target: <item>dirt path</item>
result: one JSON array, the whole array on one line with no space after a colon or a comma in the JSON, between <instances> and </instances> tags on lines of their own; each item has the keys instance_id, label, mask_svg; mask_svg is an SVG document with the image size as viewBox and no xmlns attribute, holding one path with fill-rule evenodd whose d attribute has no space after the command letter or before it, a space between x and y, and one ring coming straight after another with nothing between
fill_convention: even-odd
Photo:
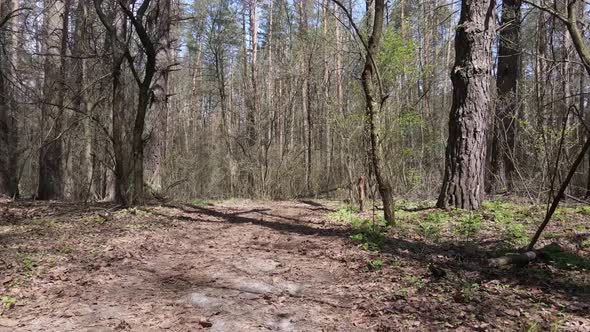
<instances>
[{"instance_id":1,"label":"dirt path","mask_svg":"<svg viewBox=\"0 0 590 332\"><path fill-rule=\"evenodd\" d=\"M356 250L340 235L345 229L325 228L323 217L327 208L303 203L274 203L272 207L251 204L247 207L211 207L151 208L131 214L118 214L97 229L89 230L83 225L60 225L61 221L51 221L54 235L60 234L62 243L52 246L50 236L45 236L50 251L80 244L69 242L86 241L75 232L88 232L87 237L96 239L76 248L67 258L53 257L61 262L38 271L27 288L13 288L12 293L20 296L16 308L0 318L0 330L10 331L15 326L21 331L55 331L156 330L191 331L201 328L213 331L254 331L263 330L290 331L351 330L362 329L354 323L361 320L362 313L356 309L362 300L349 295L347 289L359 286L347 262ZM43 259L50 261L51 251Z\"/></svg>"},{"instance_id":2,"label":"dirt path","mask_svg":"<svg viewBox=\"0 0 590 332\"><path fill-rule=\"evenodd\" d=\"M407 235L393 234L382 250L371 252L358 247L349 237L354 233L349 226L329 220L326 215L336 204L301 201L268 203L236 202L212 206L174 205L117 211L109 205L79 206L74 204L8 203L1 209L0 238L0 293L5 307L0 316L0 331L196 331L374 331L507 330L529 328L533 322L541 322L540 328L558 325L569 331L589 331L588 274L582 275L585 285L569 284L556 273L538 279L529 272L487 271L479 268L479 251L471 256L466 248L407 241ZM440 264L448 272L440 281L430 263ZM383 262L382 268L371 271L366 265L376 259Z\"/></svg>"}]
</instances>

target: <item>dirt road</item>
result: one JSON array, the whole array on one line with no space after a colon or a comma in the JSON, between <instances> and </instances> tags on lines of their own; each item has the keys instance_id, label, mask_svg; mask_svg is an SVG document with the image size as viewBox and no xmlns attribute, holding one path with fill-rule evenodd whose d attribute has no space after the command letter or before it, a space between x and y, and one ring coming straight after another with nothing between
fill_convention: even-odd
<instances>
[{"instance_id":1,"label":"dirt road","mask_svg":"<svg viewBox=\"0 0 590 332\"><path fill-rule=\"evenodd\" d=\"M457 248L431 246L392 239L390 250L368 251L356 245L349 237L354 231L347 225L329 220L325 215L337 205L325 202L299 201L263 203L238 201L209 206L182 205L152 206L139 209L118 210L108 205L82 206L74 204L4 203L0 236L3 249L0 255L0 295L4 296L4 308L0 320L0 331L265 331L472 330L491 330L522 327L532 321L550 322L559 320L559 307L566 296L553 294L539 286L518 288L522 281L482 273L467 262L461 267L465 271L453 271L453 267L443 265L449 274L441 281L431 274L430 262L463 259ZM587 298L582 295L578 300L568 302L568 316L575 320L567 330L584 330L587 326ZM469 295L463 283L470 278L479 282ZM380 262L378 268L371 269L371 262ZM544 301L552 297L554 305Z\"/></svg>"}]
</instances>

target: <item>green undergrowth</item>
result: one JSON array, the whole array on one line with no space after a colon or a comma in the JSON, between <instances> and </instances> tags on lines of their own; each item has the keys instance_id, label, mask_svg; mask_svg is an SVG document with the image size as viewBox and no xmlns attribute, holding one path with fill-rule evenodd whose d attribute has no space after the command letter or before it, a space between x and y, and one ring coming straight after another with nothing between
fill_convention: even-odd
<instances>
[{"instance_id":1,"label":"green undergrowth","mask_svg":"<svg viewBox=\"0 0 590 332\"><path fill-rule=\"evenodd\" d=\"M3 312L10 309L15 306L16 302L16 299L10 296L0 296L0 306Z\"/></svg>"},{"instance_id":2,"label":"green undergrowth","mask_svg":"<svg viewBox=\"0 0 590 332\"><path fill-rule=\"evenodd\" d=\"M573 270L581 270L590 271L590 261L586 258L577 255L571 252L566 251L562 250L559 246L555 245L550 245L544 248L544 252L547 257L546 257L552 264L558 268L562 269Z\"/></svg>"},{"instance_id":3,"label":"green undergrowth","mask_svg":"<svg viewBox=\"0 0 590 332\"><path fill-rule=\"evenodd\" d=\"M190 201L190 205L191 204L195 206L202 207L206 207L204 206L210 205L211 202L210 201L205 199L195 198Z\"/></svg>"},{"instance_id":4,"label":"green undergrowth","mask_svg":"<svg viewBox=\"0 0 590 332\"><path fill-rule=\"evenodd\" d=\"M385 240L385 231L387 224L382 216L376 216L375 220L363 218L359 215L358 210L353 206L349 205L329 214L328 213L328 218L335 221L350 224L355 231L355 233L349 237L360 245L360 247L366 250L375 251L381 249L382 246Z\"/></svg>"},{"instance_id":5,"label":"green undergrowth","mask_svg":"<svg viewBox=\"0 0 590 332\"><path fill-rule=\"evenodd\" d=\"M482 238L497 238L502 242L498 246L513 247L526 245L530 240L532 233L544 215L544 210L542 206L521 205L511 202L495 201L485 202L479 211L468 211L459 209L443 210L433 208L434 202L419 203L407 201L398 201L396 205L394 229L407 236L414 234L426 240L436 242L442 239L456 238L465 241L477 241ZM338 222L350 224L356 233L351 237L363 247L370 250L378 250L382 244L388 228L380 212L371 218L359 213L357 207L352 205L343 205L340 209L327 215L330 219ZM590 207L578 207L574 208L563 208L557 211L557 220L565 218L572 213L576 213L580 215L590 215Z\"/></svg>"}]
</instances>

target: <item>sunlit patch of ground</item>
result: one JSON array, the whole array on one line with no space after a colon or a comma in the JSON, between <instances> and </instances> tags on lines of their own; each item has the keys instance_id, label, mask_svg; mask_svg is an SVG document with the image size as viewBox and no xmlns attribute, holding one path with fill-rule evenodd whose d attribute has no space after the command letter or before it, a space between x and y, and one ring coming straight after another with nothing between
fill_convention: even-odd
<instances>
[{"instance_id":1,"label":"sunlit patch of ground","mask_svg":"<svg viewBox=\"0 0 590 332\"><path fill-rule=\"evenodd\" d=\"M495 269L487 267L487 259L525 245L543 215L543 208L505 203L489 203L478 213L429 209L430 203L401 202L398 206L396 225L388 228L383 225L378 211L359 213L337 202L319 201L264 202L232 200L225 202L200 201L126 209L107 204L97 205L8 201L0 203L0 331L158 330L187 331L204 330L221 331L420 330L517 330L542 331L554 328L569 331L585 331L590 328L589 209L577 206L561 209L539 246L554 242L561 248L546 259L537 261L524 268Z\"/></svg>"}]
</instances>

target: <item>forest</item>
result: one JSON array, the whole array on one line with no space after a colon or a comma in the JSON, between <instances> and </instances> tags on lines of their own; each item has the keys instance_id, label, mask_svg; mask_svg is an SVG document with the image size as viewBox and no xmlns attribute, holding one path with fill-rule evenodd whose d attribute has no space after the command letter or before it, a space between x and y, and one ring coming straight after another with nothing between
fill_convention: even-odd
<instances>
[{"instance_id":1,"label":"forest","mask_svg":"<svg viewBox=\"0 0 590 332\"><path fill-rule=\"evenodd\" d=\"M590 331L590 0L0 0L0 331Z\"/></svg>"}]
</instances>

